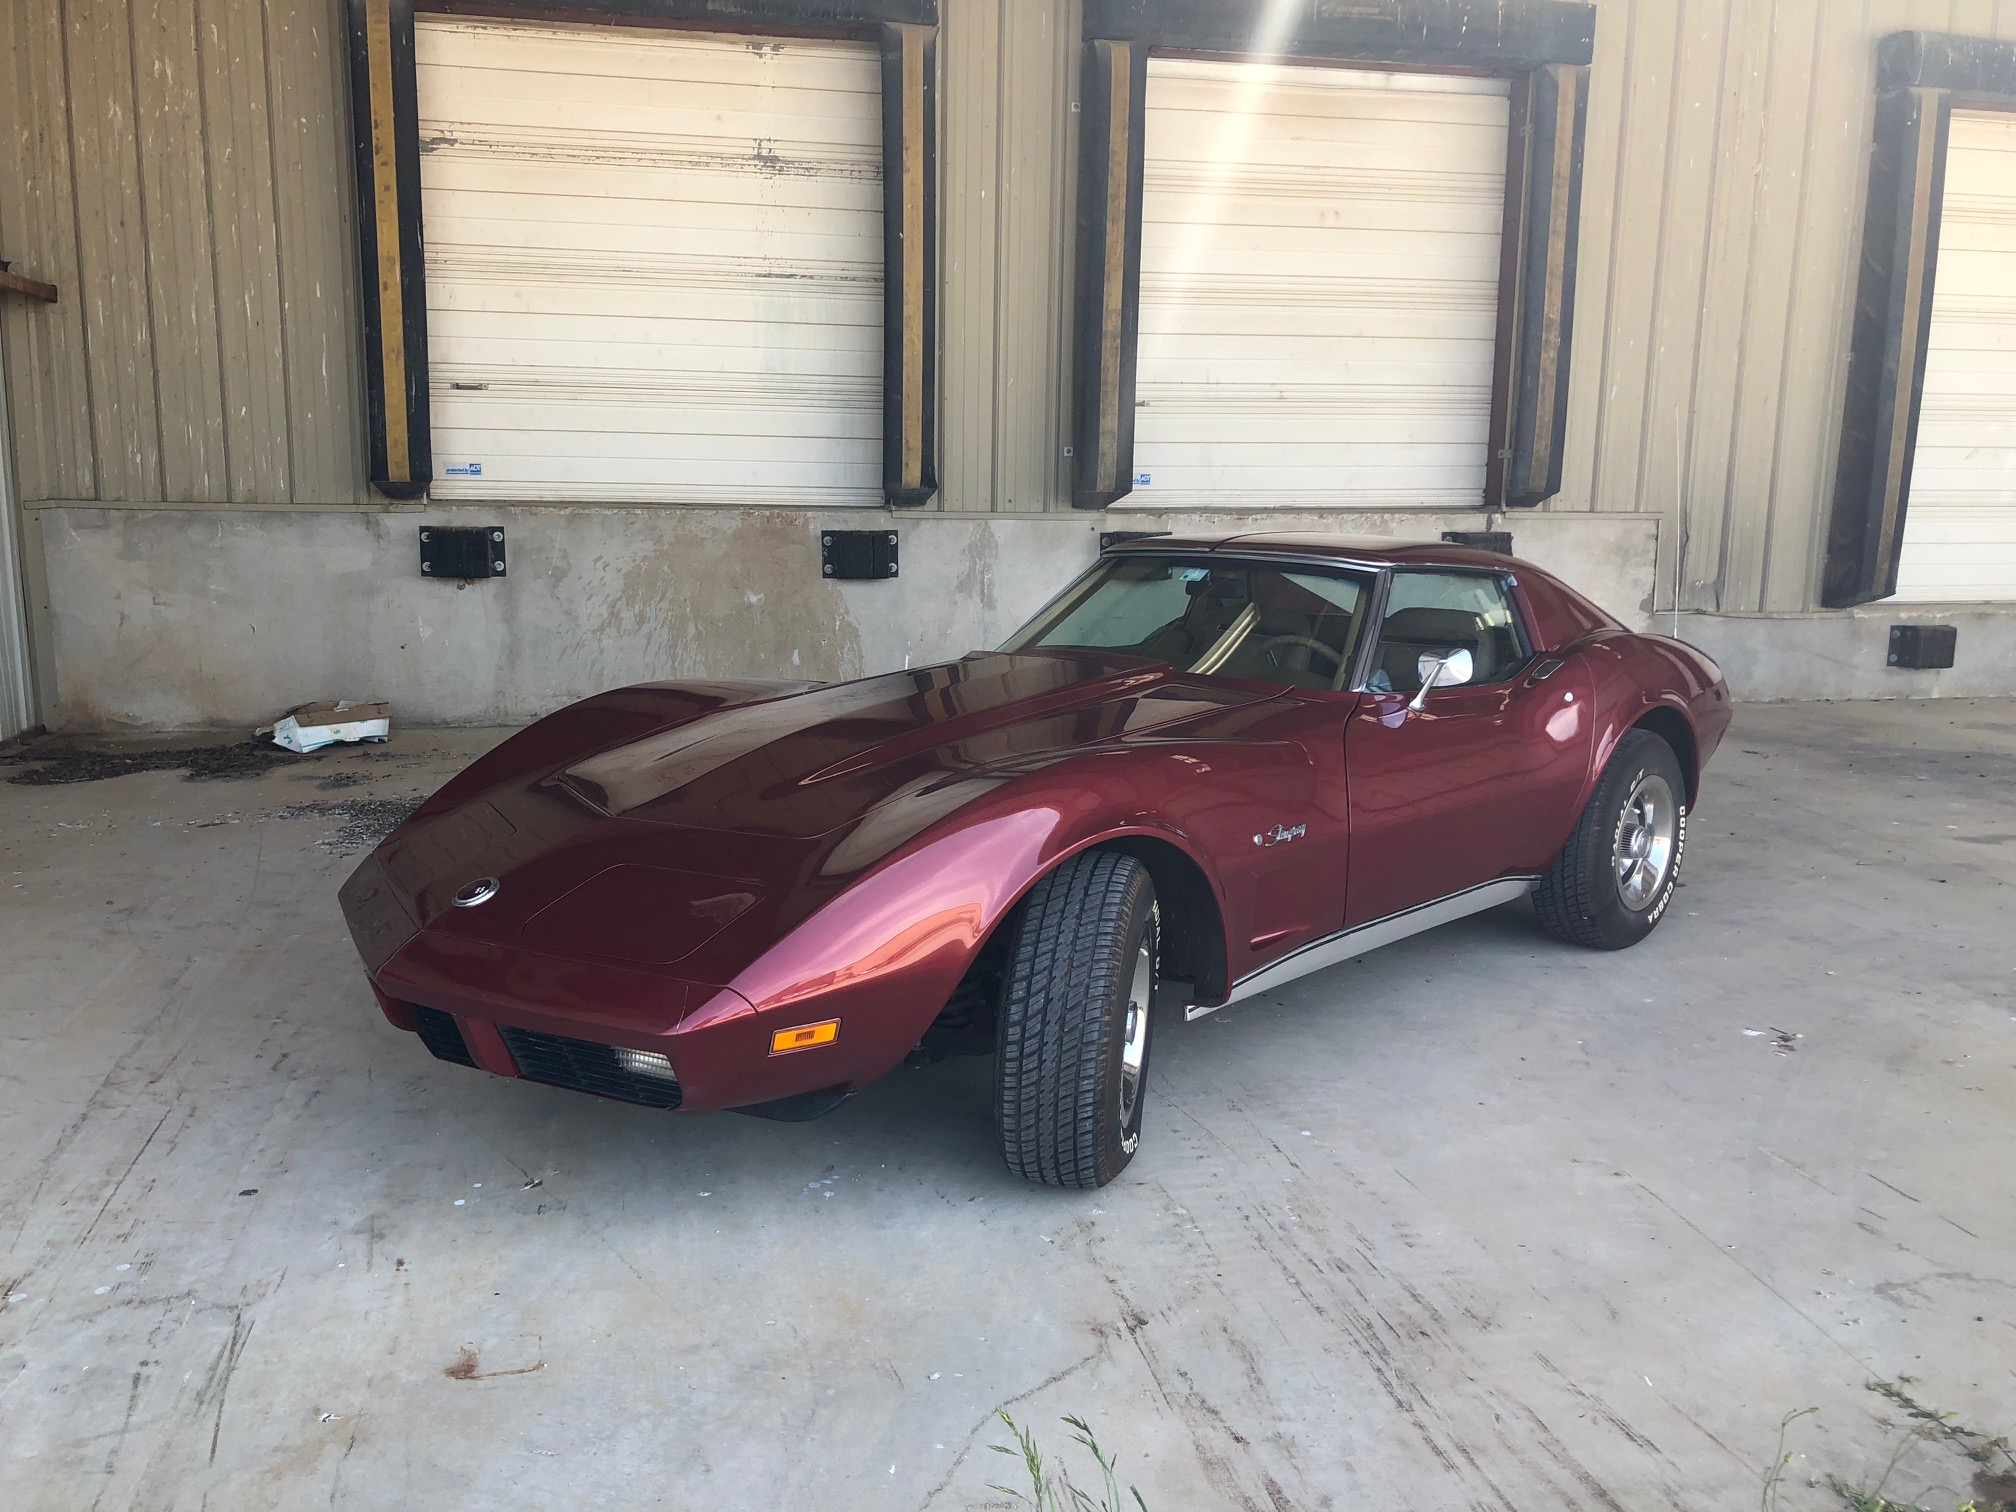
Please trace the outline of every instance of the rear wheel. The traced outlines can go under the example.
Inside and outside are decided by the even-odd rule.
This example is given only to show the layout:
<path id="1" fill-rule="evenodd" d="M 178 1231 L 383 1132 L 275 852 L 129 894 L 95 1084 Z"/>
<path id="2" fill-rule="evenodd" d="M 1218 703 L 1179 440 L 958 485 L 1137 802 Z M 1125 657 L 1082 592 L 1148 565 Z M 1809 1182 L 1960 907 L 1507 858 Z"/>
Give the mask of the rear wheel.
<path id="1" fill-rule="evenodd" d="M 1113 1180 L 1131 1160 L 1139 1144 L 1159 952 L 1158 916 L 1148 868 L 1132 857 L 1110 852 L 1091 852 L 1072 858 L 1032 888 L 1016 924 L 999 1009 L 996 1068 L 998 1125 L 1004 1158 L 1016 1175 L 1057 1186 L 1096 1187 Z"/>
<path id="2" fill-rule="evenodd" d="M 1569 841 L 1532 897 L 1541 924 L 1560 939 L 1590 948 L 1619 949 L 1637 943 L 1657 925 L 1673 898 L 1686 839 L 1686 783 L 1677 757 L 1663 738 L 1644 730 L 1632 730 L 1619 743 Z"/>

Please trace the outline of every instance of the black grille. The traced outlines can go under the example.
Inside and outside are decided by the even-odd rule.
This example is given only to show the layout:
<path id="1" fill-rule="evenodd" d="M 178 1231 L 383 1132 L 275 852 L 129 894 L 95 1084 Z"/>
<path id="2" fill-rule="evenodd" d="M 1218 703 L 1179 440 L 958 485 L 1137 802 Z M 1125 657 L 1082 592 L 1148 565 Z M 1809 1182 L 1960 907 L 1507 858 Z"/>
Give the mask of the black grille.
<path id="1" fill-rule="evenodd" d="M 625 1065 L 615 1047 L 501 1025 L 499 1029 L 525 1079 L 663 1109 L 677 1109 L 681 1102 L 681 1088 L 669 1072 L 657 1076 L 638 1073 Z"/>
<path id="2" fill-rule="evenodd" d="M 473 1068 L 475 1063 L 455 1018 L 446 1012 L 418 1005 L 410 1005 L 417 1019 L 419 1037 L 435 1058 Z"/>

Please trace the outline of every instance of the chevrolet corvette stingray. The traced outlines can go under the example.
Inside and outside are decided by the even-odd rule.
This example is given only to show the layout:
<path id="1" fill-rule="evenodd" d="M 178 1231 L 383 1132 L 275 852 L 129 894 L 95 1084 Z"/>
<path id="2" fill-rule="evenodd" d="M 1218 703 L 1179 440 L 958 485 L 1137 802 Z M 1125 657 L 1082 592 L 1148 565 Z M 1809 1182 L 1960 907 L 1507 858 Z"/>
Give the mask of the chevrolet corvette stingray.
<path id="1" fill-rule="evenodd" d="M 1012 1172 L 1057 1186 L 1102 1186 L 1133 1159 L 1142 1134 L 1152 1029 L 1191 1019 L 1439 924 L 1528 895 L 1541 928 L 1576 946 L 1617 950 L 1649 934 L 1672 900 L 1701 772 L 1729 723 L 1729 693 L 1714 663 L 1680 641 L 1633 632 L 1549 574 L 1523 561 L 1468 548 L 1277 534 L 1118 543 L 998 650 L 833 685 L 695 679 L 627 687 L 564 708 L 507 739 L 436 791 L 347 880 L 340 901 L 384 1015 L 443 1061 L 658 1108 L 813 1118 L 896 1066 L 964 1052 L 991 1055 L 1000 1143 Z"/>

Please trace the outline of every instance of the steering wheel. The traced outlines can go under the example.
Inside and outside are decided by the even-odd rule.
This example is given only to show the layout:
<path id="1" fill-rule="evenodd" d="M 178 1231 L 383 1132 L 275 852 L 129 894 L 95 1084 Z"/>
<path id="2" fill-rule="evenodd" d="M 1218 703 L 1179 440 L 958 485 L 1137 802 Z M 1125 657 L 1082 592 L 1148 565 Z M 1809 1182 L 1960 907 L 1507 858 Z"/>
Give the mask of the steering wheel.
<path id="1" fill-rule="evenodd" d="M 1264 654 L 1277 646 L 1290 644 L 1299 645 L 1320 654 L 1329 660 L 1333 672 L 1342 668 L 1342 654 L 1321 641 L 1309 636 L 1288 633 L 1275 635 L 1264 639 L 1255 646 L 1255 652 Z"/>

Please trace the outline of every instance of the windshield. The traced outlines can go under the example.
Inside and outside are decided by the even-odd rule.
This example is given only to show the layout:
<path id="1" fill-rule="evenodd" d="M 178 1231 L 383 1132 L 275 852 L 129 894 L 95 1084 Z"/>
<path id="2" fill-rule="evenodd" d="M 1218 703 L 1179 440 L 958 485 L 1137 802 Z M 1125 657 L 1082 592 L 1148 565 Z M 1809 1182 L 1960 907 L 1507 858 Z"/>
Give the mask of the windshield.
<path id="1" fill-rule="evenodd" d="M 1307 568 L 1279 569 L 1249 562 L 1130 555 L 1106 559 L 1002 646 L 1005 651 L 1057 648 L 1105 650 L 1169 663 L 1189 672 L 1324 689 L 1342 688 L 1347 682 L 1367 580 L 1362 577 Z"/>

